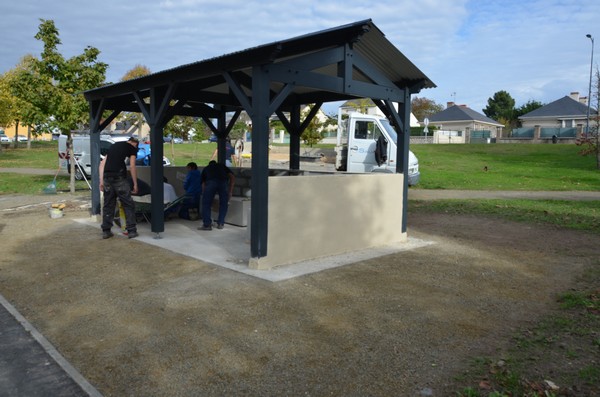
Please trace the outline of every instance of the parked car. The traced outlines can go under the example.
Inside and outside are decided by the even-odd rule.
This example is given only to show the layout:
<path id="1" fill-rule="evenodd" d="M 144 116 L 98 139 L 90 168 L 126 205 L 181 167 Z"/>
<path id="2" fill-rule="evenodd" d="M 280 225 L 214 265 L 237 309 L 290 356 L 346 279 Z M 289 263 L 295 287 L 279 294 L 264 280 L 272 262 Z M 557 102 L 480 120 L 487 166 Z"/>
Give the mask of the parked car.
<path id="1" fill-rule="evenodd" d="M 209 139 L 209 142 L 217 142 L 218 140 L 217 136 L 214 134 L 213 134 L 209 137 L 208 141 Z"/>
<path id="2" fill-rule="evenodd" d="M 172 136 L 164 136 L 163 138 L 163 142 L 166 143 L 171 143 L 172 138 L 170 137 Z"/>
<path id="3" fill-rule="evenodd" d="M 182 144 L 184 142 L 182 138 L 178 137 L 174 137 L 176 138 L 173 138 L 173 143 L 176 144 Z"/>
<path id="4" fill-rule="evenodd" d="M 26 142 L 28 141 L 27 136 L 21 135 L 19 135 L 15 138 L 13 138 L 13 141 L 17 140 L 19 142 Z"/>
<path id="5" fill-rule="evenodd" d="M 3 134 L 0 134 L 0 142 L 3 143 L 10 143 L 10 139 L 8 138 L 9 137 Z"/>

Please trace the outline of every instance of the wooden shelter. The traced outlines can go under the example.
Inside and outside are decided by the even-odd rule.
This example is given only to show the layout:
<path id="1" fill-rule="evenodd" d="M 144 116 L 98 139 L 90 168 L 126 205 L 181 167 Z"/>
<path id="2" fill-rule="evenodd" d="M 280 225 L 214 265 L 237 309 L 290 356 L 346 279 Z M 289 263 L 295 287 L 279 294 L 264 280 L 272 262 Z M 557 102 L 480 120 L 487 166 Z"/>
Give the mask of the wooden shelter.
<path id="1" fill-rule="evenodd" d="M 390 42 L 370 19 L 353 23 L 181 66 L 139 78 L 86 91 L 85 96 L 90 103 L 93 169 L 97 171 L 99 162 L 99 134 L 120 112 L 142 112 L 150 128 L 152 157 L 151 162 L 152 209 L 151 228 L 154 233 L 164 232 L 162 179 L 163 175 L 163 127 L 175 115 L 201 117 L 218 137 L 219 161 L 223 161 L 225 140 L 242 110 L 246 111 L 252 118 L 252 186 L 250 250 L 252 259 L 266 257 L 268 252 L 269 214 L 269 171 L 268 167 L 269 133 L 268 117 L 276 113 L 291 135 L 290 150 L 290 169 L 300 169 L 300 135 L 323 103 L 364 97 L 371 98 L 389 118 L 399 133 L 397 173 L 403 173 L 408 167 L 410 104 L 411 94 L 417 93 L 422 89 L 436 86 Z M 100 213 L 99 177 L 96 172 L 93 176 L 92 210 L 95 215 Z M 404 178 L 403 199 L 402 232 L 406 232 L 406 212 L 407 184 Z M 316 103 L 306 119 L 301 120 L 301 106 Z M 399 103 L 398 112 L 392 103 Z M 231 112 L 233 117 L 225 117 Z"/>

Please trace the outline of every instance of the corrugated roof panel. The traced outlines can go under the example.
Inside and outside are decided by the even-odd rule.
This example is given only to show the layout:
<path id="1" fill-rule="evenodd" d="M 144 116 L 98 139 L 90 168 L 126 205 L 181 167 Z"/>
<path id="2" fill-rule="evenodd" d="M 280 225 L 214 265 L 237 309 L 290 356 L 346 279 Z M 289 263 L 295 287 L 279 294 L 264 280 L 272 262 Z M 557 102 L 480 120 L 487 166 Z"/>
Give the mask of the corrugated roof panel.
<path id="1" fill-rule="evenodd" d="M 383 75 L 398 86 L 417 84 L 419 88 L 432 88 L 436 85 L 396 48 L 374 24 L 371 20 L 364 20 L 342 26 L 263 45 L 180 66 L 128 81 L 90 90 L 85 93 L 87 99 L 109 98 L 127 95 L 134 91 L 143 91 L 175 82 L 179 83 L 180 87 L 198 82 L 213 82 L 195 93 L 191 90 L 181 89 L 189 100 L 201 100 L 201 92 L 221 95 L 222 100 L 226 100 L 229 90 L 222 76 L 222 72 L 236 72 L 242 70 L 251 78 L 253 66 L 278 62 L 329 48 L 338 47 L 348 43 Z M 293 92 L 301 100 L 317 98 L 321 100 L 338 100 L 351 97 L 341 92 L 325 92 L 324 88 L 296 86 Z M 319 69 L 320 73 L 331 76 L 337 76 L 337 64 Z M 358 72 L 354 72 L 353 78 L 363 81 L 370 81 Z"/>

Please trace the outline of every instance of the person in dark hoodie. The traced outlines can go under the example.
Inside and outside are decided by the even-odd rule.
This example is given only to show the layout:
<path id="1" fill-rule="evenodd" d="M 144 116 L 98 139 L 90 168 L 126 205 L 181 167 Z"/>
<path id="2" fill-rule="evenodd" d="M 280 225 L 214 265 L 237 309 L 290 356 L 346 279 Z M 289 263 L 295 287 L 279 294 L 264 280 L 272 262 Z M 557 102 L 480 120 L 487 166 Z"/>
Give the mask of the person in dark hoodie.
<path id="1" fill-rule="evenodd" d="M 202 179 L 203 194 L 202 199 L 202 219 L 203 225 L 197 229 L 202 230 L 212 230 L 211 208 L 215 195 L 219 194 L 219 211 L 217 225 L 217 229 L 223 229 L 224 223 L 228 208 L 229 200 L 232 194 L 235 177 L 232 171 L 225 165 L 212 160 L 207 167 L 204 168 L 201 175 Z"/>
<path id="2" fill-rule="evenodd" d="M 127 235 L 130 239 L 138 236 L 137 230 L 135 210 L 135 204 L 131 196 L 138 193 L 138 185 L 137 172 L 135 163 L 137 155 L 139 141 L 136 138 L 132 137 L 127 141 L 118 142 L 111 145 L 106 156 L 101 162 L 99 167 L 100 189 L 104 194 L 103 215 L 103 219 L 101 227 L 103 233 L 102 238 L 106 239 L 110 238 L 114 235 L 111 230 L 114 221 L 114 217 L 117 197 L 125 209 Z M 129 158 L 130 171 L 133 187 L 130 187 L 127 175 L 127 166 L 125 162 Z"/>

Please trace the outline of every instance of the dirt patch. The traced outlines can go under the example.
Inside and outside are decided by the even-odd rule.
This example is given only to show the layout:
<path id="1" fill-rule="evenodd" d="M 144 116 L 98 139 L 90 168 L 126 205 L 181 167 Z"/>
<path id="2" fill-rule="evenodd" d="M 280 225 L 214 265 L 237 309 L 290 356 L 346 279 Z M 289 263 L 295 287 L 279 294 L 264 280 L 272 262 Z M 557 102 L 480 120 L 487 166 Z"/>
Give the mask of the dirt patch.
<path id="1" fill-rule="evenodd" d="M 556 295 L 574 286 L 584 271 L 599 264 L 600 237 L 588 234 L 477 217 L 441 214 L 409 214 L 409 235 L 436 243 L 429 246 L 277 283 L 266 282 L 135 241 L 119 238 L 100 240 L 100 231 L 72 221 L 89 215 L 75 196 L 60 219 L 49 218 L 46 204 L 19 206 L 19 198 L 14 202 L 4 197 L 0 202 L 0 228 L 3 237 L 0 264 L 0 291 L 103 395 L 316 395 L 453 395 L 456 377 L 463 373 L 473 357 L 489 355 L 505 348 L 511 336 L 553 311 Z"/>

